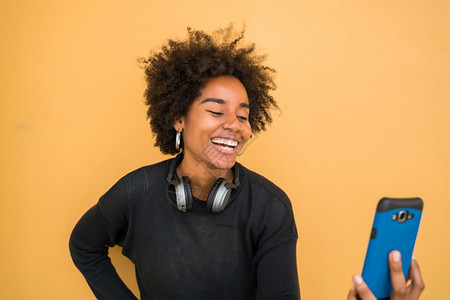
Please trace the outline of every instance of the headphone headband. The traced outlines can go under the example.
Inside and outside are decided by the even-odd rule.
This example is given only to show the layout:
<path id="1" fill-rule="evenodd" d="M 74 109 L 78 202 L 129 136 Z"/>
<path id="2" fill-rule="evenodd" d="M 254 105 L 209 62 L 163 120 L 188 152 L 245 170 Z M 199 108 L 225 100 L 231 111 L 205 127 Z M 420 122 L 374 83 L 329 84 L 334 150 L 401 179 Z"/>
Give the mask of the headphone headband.
<path id="1" fill-rule="evenodd" d="M 183 152 L 182 152 L 176 156 L 171 162 L 168 174 L 167 180 L 170 184 L 175 185 L 178 183 L 179 183 L 179 179 L 177 175 L 176 174 L 176 167 L 180 164 L 183 157 Z"/>
<path id="2" fill-rule="evenodd" d="M 193 208 L 193 199 L 192 190 L 190 185 L 189 178 L 185 176 L 180 180 L 175 169 L 181 162 L 183 158 L 183 152 L 175 157 L 170 164 L 167 180 L 169 184 L 175 187 L 176 200 L 178 209 L 184 212 Z M 234 176 L 234 183 L 227 182 L 224 178 L 218 178 L 212 188 L 206 201 L 208 209 L 215 213 L 221 212 L 227 206 L 233 189 L 237 189 L 240 184 L 239 175 L 239 168 L 237 164 L 233 165 Z"/>
<path id="3" fill-rule="evenodd" d="M 168 183 L 175 185 L 179 183 L 180 181 L 176 173 L 176 167 L 180 164 L 182 160 L 184 155 L 182 151 L 181 153 L 176 156 L 172 161 L 170 165 L 170 166 L 167 179 Z M 238 188 L 240 184 L 239 173 L 239 168 L 236 162 L 232 169 L 234 172 L 234 183 L 225 182 L 225 186 L 228 188 L 232 189 L 236 189 Z"/>

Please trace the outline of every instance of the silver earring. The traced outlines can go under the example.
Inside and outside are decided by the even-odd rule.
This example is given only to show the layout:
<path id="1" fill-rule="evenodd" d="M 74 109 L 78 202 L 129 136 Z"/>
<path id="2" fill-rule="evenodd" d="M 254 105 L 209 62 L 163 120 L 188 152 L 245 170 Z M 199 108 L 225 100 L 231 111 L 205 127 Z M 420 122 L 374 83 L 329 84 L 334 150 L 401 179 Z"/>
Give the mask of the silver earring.
<path id="1" fill-rule="evenodd" d="M 181 141 L 181 131 L 177 131 L 176 136 L 175 147 L 177 151 L 180 147 Z"/>
<path id="2" fill-rule="evenodd" d="M 248 143 L 248 141 L 244 146 L 242 152 L 238 153 L 238 157 L 239 156 L 243 155 L 246 149 L 247 149 Z M 254 136 L 250 135 L 250 139 Z"/>
<path id="3" fill-rule="evenodd" d="M 246 149 L 248 144 L 246 143 L 243 148 L 242 152 L 238 153 L 238 157 L 239 156 L 243 155 Z"/>

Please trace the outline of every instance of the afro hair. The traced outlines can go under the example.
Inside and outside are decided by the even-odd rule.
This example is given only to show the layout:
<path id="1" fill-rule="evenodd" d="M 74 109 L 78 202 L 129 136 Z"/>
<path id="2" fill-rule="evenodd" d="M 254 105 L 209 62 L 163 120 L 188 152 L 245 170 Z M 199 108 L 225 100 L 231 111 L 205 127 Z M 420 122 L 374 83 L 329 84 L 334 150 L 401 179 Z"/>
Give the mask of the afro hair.
<path id="1" fill-rule="evenodd" d="M 179 152 L 175 147 L 175 138 L 176 132 L 173 126 L 175 120 L 186 115 L 189 108 L 193 101 L 201 95 L 201 91 L 210 79 L 225 75 L 232 76 L 240 80 L 246 89 L 249 101 L 249 121 L 253 133 L 258 133 L 273 121 L 270 115 L 270 110 L 278 107 L 270 92 L 276 89 L 273 77 L 275 70 L 262 64 L 267 56 L 255 53 L 255 44 L 243 45 L 245 28 L 238 32 L 234 30 L 232 24 L 224 29 L 220 29 L 210 34 L 187 27 L 187 39 L 182 41 L 170 39 L 159 51 L 151 53 L 148 58 L 141 58 L 140 62 L 145 70 L 147 86 L 145 93 L 145 103 L 148 107 L 147 115 L 153 133 L 156 138 L 155 146 L 159 147 L 163 154 L 175 154 Z"/>

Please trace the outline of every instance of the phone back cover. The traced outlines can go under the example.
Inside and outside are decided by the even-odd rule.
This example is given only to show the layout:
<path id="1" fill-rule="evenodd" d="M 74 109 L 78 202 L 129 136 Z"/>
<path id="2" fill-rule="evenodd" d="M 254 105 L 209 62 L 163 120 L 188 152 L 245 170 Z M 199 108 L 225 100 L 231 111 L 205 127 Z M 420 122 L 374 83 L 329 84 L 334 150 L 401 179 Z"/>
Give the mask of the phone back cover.
<path id="1" fill-rule="evenodd" d="M 403 272 L 406 278 L 408 273 L 422 213 L 422 202 L 419 198 L 409 199 L 391 199 L 383 198 L 380 202 L 375 215 L 373 226 L 362 274 L 365 281 L 375 296 L 379 299 L 389 298 L 392 292 L 392 287 L 389 274 L 388 255 L 392 250 L 396 250 L 400 251 L 402 258 L 402 264 Z M 398 214 L 402 211 L 406 211 L 413 216 L 404 222 L 398 222 Z M 408 200 L 412 200 L 416 201 L 412 205 L 408 205 Z M 420 205 L 416 204 L 420 201 Z"/>

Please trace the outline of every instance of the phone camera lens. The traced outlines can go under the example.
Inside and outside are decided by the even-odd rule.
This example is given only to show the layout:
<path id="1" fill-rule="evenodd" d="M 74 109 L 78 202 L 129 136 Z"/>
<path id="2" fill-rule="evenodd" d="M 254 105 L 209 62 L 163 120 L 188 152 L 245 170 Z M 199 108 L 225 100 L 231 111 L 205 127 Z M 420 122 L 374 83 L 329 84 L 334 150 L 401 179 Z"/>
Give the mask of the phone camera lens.
<path id="1" fill-rule="evenodd" d="M 400 211 L 398 214 L 398 222 L 401 223 L 405 222 L 406 221 L 408 216 L 408 212 L 406 211 Z"/>

